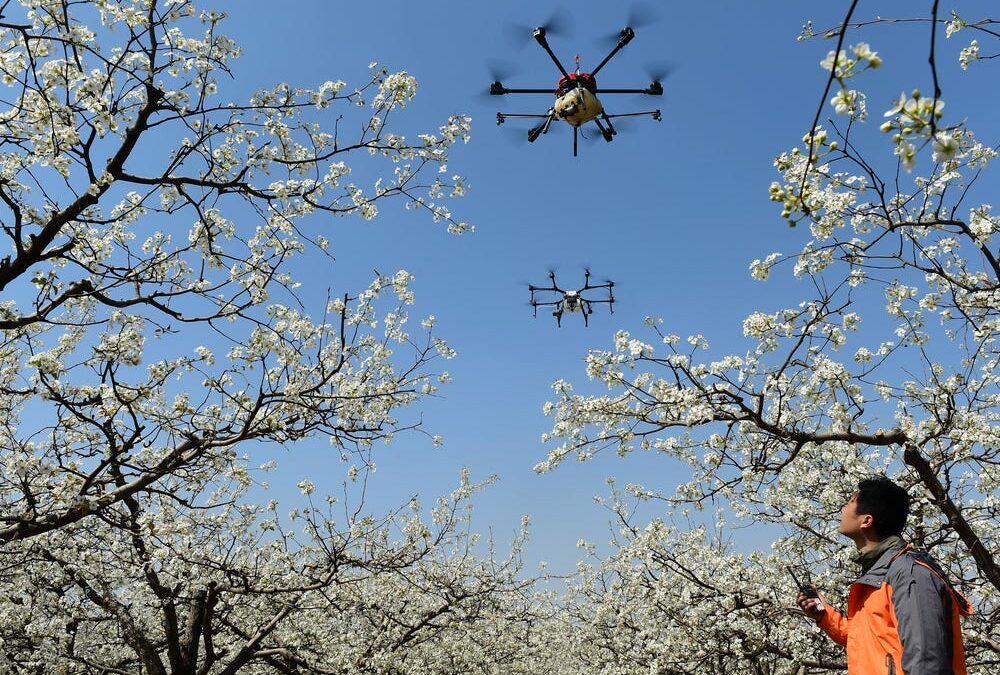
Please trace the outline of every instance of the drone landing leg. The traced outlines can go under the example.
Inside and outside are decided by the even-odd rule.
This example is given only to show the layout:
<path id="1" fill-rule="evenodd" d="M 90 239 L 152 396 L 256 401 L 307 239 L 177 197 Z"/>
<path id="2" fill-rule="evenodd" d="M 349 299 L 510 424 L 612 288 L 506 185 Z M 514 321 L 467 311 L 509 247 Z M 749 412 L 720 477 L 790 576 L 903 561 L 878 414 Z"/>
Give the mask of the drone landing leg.
<path id="1" fill-rule="evenodd" d="M 546 115 L 544 122 L 528 131 L 528 141 L 533 143 L 539 136 L 539 135 L 547 133 L 554 118 L 554 112 L 551 108 Z"/>
<path id="2" fill-rule="evenodd" d="M 614 132 L 611 128 L 605 128 L 604 126 L 598 118 L 594 118 L 594 122 L 600 131 L 606 142 L 610 143 L 613 140 Z"/>
<path id="3" fill-rule="evenodd" d="M 602 112 L 602 117 L 604 122 L 607 126 L 610 132 L 613 136 L 617 135 L 617 131 L 612 124 L 611 119 L 606 112 Z"/>
<path id="4" fill-rule="evenodd" d="M 578 127 L 574 125 L 573 130 L 573 156 L 577 158 L 578 142 Z"/>

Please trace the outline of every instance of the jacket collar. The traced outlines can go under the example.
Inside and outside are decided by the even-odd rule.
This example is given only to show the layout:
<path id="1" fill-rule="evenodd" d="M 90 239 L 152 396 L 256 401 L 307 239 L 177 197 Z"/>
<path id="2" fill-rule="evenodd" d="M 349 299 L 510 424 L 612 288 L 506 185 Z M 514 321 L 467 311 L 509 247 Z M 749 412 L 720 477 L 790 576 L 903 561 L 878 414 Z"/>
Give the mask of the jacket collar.
<path id="1" fill-rule="evenodd" d="M 863 573 L 855 583 L 862 584 L 878 588 L 882 585 L 888 572 L 891 562 L 907 547 L 900 538 L 896 538 L 899 540 L 890 544 L 885 548 L 867 571 Z"/>
<path id="2" fill-rule="evenodd" d="M 876 543 L 870 550 L 860 553 L 856 556 L 855 561 L 861 568 L 860 574 L 865 574 L 868 570 L 872 568 L 885 551 L 896 547 L 903 542 L 899 535 L 892 535 Z"/>

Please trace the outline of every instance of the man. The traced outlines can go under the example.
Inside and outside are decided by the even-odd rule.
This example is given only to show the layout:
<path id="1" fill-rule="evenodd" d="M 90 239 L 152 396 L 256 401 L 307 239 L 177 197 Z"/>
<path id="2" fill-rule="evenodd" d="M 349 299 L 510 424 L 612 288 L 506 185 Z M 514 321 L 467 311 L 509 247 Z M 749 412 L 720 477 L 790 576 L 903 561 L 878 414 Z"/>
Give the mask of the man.
<path id="1" fill-rule="evenodd" d="M 850 589 L 846 617 L 819 598 L 800 593 L 797 603 L 835 642 L 847 648 L 848 675 L 967 675 L 958 616 L 972 614 L 966 599 L 954 590 L 937 564 L 925 553 L 917 551 L 900 538 L 909 512 L 909 499 L 905 490 L 885 477 L 862 480 L 842 511 L 838 531 L 853 540 L 859 551 L 858 560 L 862 574 Z"/>

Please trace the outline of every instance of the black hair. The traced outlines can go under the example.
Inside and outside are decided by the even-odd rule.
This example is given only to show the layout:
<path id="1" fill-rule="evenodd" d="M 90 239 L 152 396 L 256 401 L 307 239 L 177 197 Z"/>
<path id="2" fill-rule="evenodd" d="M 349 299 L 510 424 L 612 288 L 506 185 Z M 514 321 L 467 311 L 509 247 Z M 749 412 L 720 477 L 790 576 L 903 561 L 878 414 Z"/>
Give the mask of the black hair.
<path id="1" fill-rule="evenodd" d="M 909 497 L 906 490 L 884 476 L 877 476 L 859 481 L 856 501 L 858 514 L 872 515 L 874 528 L 879 537 L 883 539 L 903 533 L 909 513 Z"/>

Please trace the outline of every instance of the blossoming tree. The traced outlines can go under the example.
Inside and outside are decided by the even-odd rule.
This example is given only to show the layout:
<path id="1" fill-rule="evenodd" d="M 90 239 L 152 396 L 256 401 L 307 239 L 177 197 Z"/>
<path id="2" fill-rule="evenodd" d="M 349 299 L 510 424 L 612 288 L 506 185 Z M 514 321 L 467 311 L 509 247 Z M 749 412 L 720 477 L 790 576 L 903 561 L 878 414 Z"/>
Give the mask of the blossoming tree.
<path id="1" fill-rule="evenodd" d="M 476 539 L 469 529 L 470 500 L 480 487 L 467 480 L 448 497 L 439 499 L 426 519 L 417 501 L 379 519 L 363 513 L 362 489 L 347 491 L 361 502 L 314 498 L 307 483 L 308 504 L 280 516 L 276 502 L 261 507 L 248 502 L 246 474 L 237 471 L 200 488 L 185 477 L 168 477 L 159 490 L 143 498 L 128 498 L 121 509 L 107 509 L 100 518 L 88 518 L 18 543 L 4 551 L 6 559 L 18 562 L 3 573 L 6 592 L 0 603 L 0 663 L 10 672 L 42 673 L 137 672 L 152 673 L 399 672 L 512 672 L 534 634 L 531 579 L 522 577 L 519 555 L 523 532 L 508 557 L 476 555 Z"/>
<path id="2" fill-rule="evenodd" d="M 408 325 L 412 277 L 402 270 L 320 299 L 298 286 L 293 265 L 331 263 L 326 236 L 332 216 L 375 218 L 382 203 L 397 200 L 457 234 L 469 229 L 445 205 L 466 191 L 462 178 L 444 173 L 451 145 L 468 139 L 470 119 L 455 115 L 433 132 L 409 139 L 393 131 L 393 122 L 417 91 L 413 76 L 376 67 L 359 87 L 332 80 L 310 90 L 283 84 L 259 91 L 243 103 L 226 102 L 218 88 L 241 50 L 221 32 L 223 15 L 199 11 L 188 0 L 26 0 L 4 4 L 0 27 L 3 102 L 0 111 L 0 224 L 7 249 L 0 255 L 0 370 L 0 545 L 5 593 L 0 601 L 0 656 L 5 672 L 396 672 L 447 657 L 464 664 L 513 661 L 517 650 L 486 656 L 457 646 L 459 637 L 491 635 L 525 614 L 518 549 L 500 558 L 470 533 L 464 509 L 475 490 L 467 481 L 426 516 L 417 504 L 379 518 L 369 514 L 355 490 L 350 505 L 317 495 L 308 480 L 299 485 L 310 505 L 279 517 L 277 504 L 256 506 L 249 492 L 258 475 L 248 453 L 261 444 L 328 438 L 334 460 L 358 458 L 345 481 L 362 487 L 373 443 L 415 426 L 404 410 L 450 378 L 431 363 L 454 354 L 433 332 L 433 319 Z"/>
<path id="3" fill-rule="evenodd" d="M 0 262 L 4 371 L 1 542 L 26 539 L 121 503 L 168 476 L 232 460 L 238 444 L 257 439 L 284 442 L 324 433 L 339 450 L 366 445 L 397 428 L 394 412 L 431 386 L 427 361 L 452 352 L 424 323 L 422 338 L 406 330 L 406 307 L 413 299 L 407 272 L 376 278 L 368 288 L 330 299 L 307 314 L 288 266 L 294 258 L 322 257 L 328 245 L 312 213 L 375 215 L 380 202 L 401 196 L 458 232 L 467 229 L 436 201 L 443 192 L 462 193 L 461 178 L 447 184 L 436 171 L 453 143 L 468 138 L 469 119 L 453 116 L 439 131 L 411 141 L 390 131 L 389 122 L 416 92 L 414 77 L 380 69 L 359 89 L 334 80 L 312 90 L 281 84 L 239 104 L 220 101 L 217 81 L 241 50 L 219 31 L 222 17 L 177 0 L 73 3 L 29 1 L 20 24 L 8 8 L 1 24 L 7 108 L 2 112 L 3 170 L 0 188 L 9 253 Z M 351 182 L 348 158 L 382 161 L 388 174 L 368 189 Z M 363 115 L 359 137 L 346 139 L 332 117 L 340 107 Z"/>
<path id="4" fill-rule="evenodd" d="M 979 68 L 990 53 L 982 43 L 996 43 L 996 20 L 939 15 L 936 1 L 931 15 L 914 19 L 926 26 L 926 59 L 877 129 L 869 121 L 864 72 L 882 66 L 882 57 L 855 33 L 892 28 L 893 21 L 857 19 L 853 2 L 842 24 L 820 35 L 837 43 L 820 65 L 827 75 L 822 104 L 802 143 L 774 161 L 781 177 L 769 191 L 787 221 L 809 236 L 797 256 L 774 253 L 751 264 L 751 276 L 762 281 L 785 266 L 807 285 L 810 295 L 788 306 L 763 308 L 744 319 L 748 351 L 709 359 L 707 338 L 674 336 L 655 318 L 648 319 L 652 340 L 618 332 L 614 350 L 590 352 L 586 372 L 609 390 L 597 395 L 578 393 L 568 381 L 556 382 L 557 399 L 545 407 L 555 422 L 546 440 L 560 443 L 537 469 L 550 470 L 570 455 L 585 459 L 605 449 L 624 455 L 641 450 L 659 451 L 691 466 L 691 477 L 673 493 L 628 486 L 635 499 L 666 499 L 673 513 L 645 528 L 632 523 L 624 506 L 614 508 L 622 529 L 617 554 L 588 568 L 578 588 L 593 638 L 583 637 L 590 655 L 608 672 L 822 672 L 843 668 L 843 658 L 791 607 L 795 593 L 783 565 L 806 565 L 835 602 L 853 576 L 844 542 L 831 533 L 837 512 L 862 476 L 885 471 L 904 483 L 914 499 L 911 539 L 934 554 L 977 607 L 978 615 L 965 623 L 971 672 L 988 672 L 1000 653 L 996 624 L 1000 603 L 1000 501 L 1000 436 L 1000 262 L 1000 219 L 991 212 L 984 178 L 996 157 L 995 140 L 981 142 L 958 113 L 948 114 L 937 72 L 943 58 L 957 59 L 963 69 Z M 717 502 L 739 520 L 772 523 L 784 528 L 770 555 L 738 556 L 726 535 L 685 531 L 683 509 Z M 928 79 L 933 85 L 926 93 L 912 89 Z M 819 37 L 807 23 L 803 39 Z M 955 41 L 971 33 L 971 41 L 954 48 Z"/>

